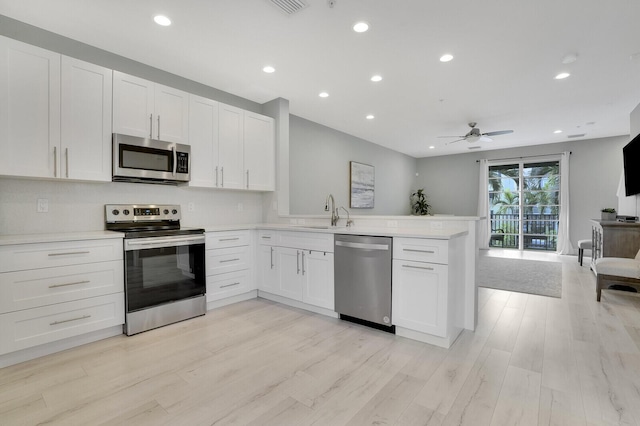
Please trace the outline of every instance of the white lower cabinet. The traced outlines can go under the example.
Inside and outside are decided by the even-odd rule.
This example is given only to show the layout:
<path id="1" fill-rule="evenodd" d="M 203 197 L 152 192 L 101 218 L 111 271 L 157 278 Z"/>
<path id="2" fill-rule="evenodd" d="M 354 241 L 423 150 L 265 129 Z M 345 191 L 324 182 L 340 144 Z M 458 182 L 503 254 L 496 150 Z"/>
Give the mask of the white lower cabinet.
<path id="1" fill-rule="evenodd" d="M 322 234 L 295 232 L 258 231 L 258 290 L 295 301 L 333 311 L 334 307 L 333 239 L 331 234 Z M 294 247 L 284 247 L 276 244 L 288 244 Z"/>
<path id="2" fill-rule="evenodd" d="M 393 260 L 393 297 L 392 308 L 394 324 L 414 330 L 442 337 L 446 336 L 447 310 L 447 281 L 448 269 L 447 265 L 429 264 L 400 260 Z"/>
<path id="3" fill-rule="evenodd" d="M 117 238 L 19 244 L 0 246 L 0 355 L 83 335 L 124 324 L 124 282 L 122 237 Z"/>
<path id="4" fill-rule="evenodd" d="M 234 296 L 245 294 L 255 289 L 252 277 L 252 269 L 253 259 L 251 247 L 251 239 L 249 230 L 206 232 L 206 272 L 207 302 L 219 301 Z"/>
<path id="5" fill-rule="evenodd" d="M 420 238 L 402 238 L 396 237 L 394 241 L 392 288 L 392 322 L 396 327 L 396 334 L 447 348 L 454 342 L 462 329 L 461 309 L 455 309 L 460 303 L 463 283 L 462 270 L 459 263 L 464 261 L 464 253 L 459 239 L 443 240 Z"/>

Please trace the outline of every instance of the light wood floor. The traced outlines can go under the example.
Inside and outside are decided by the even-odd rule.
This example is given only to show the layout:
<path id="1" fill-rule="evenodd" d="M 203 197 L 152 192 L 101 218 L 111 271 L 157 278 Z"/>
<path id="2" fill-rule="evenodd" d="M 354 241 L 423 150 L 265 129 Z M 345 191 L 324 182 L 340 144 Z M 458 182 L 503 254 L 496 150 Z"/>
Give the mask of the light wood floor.
<path id="1" fill-rule="evenodd" d="M 464 332 L 449 351 L 260 299 L 237 304 L 209 312 L 206 316 L 131 337 L 116 337 L 0 370 L 0 425 L 60 424 L 65 425 L 190 425 L 233 424 L 272 425 L 452 425 L 640 425 L 640 297 L 605 290 L 600 304 L 595 301 L 595 280 L 587 265 L 579 267 L 575 257 L 556 257 L 563 262 L 563 299 L 479 289 L 479 324 L 476 332 Z"/>

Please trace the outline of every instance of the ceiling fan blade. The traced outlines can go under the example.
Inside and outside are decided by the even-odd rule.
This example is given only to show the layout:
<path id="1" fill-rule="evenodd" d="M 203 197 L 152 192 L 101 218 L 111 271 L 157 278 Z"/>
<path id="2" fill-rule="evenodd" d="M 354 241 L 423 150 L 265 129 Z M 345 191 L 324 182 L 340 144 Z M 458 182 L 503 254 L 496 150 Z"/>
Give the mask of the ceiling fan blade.
<path id="1" fill-rule="evenodd" d="M 513 130 L 503 130 L 501 131 L 496 131 L 484 133 L 481 135 L 486 136 L 495 136 L 500 135 L 513 133 Z"/>
<path id="2" fill-rule="evenodd" d="M 452 141 L 445 143 L 445 145 L 447 145 L 457 142 L 465 140 L 464 136 L 463 138 Z"/>

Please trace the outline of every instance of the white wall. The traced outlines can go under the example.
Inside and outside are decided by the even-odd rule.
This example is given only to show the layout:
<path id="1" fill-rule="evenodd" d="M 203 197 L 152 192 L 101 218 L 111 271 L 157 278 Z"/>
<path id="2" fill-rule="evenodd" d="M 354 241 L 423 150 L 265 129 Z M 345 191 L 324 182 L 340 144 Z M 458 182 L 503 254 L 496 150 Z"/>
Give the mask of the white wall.
<path id="1" fill-rule="evenodd" d="M 290 214 L 324 214 L 324 205 L 326 196 L 331 193 L 334 197 L 337 205 L 349 209 L 350 197 L 350 160 L 375 166 L 375 207 L 371 209 L 354 209 L 350 212 L 355 215 L 405 215 L 410 214 L 409 196 L 415 184 L 416 159 L 400 153 L 296 116 L 290 116 Z"/>
<path id="2" fill-rule="evenodd" d="M 476 160 L 483 158 L 490 159 L 514 158 L 524 156 L 555 154 L 565 151 L 571 151 L 570 166 L 570 235 L 573 245 L 577 248 L 577 240 L 591 237 L 590 219 L 599 218 L 601 208 L 618 206 L 616 192 L 623 165 L 622 158 L 622 148 L 629 140 L 628 136 L 575 141 L 518 148 L 478 152 L 466 154 L 425 158 L 418 160 L 418 186 L 424 187 L 435 213 L 453 213 L 457 215 L 477 215 L 478 180 L 479 166 Z"/>

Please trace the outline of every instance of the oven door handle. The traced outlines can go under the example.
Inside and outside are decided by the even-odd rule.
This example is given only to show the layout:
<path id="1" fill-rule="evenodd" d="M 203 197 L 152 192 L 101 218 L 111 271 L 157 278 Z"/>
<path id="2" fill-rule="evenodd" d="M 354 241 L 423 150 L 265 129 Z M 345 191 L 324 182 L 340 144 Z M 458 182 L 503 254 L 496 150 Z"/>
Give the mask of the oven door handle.
<path id="1" fill-rule="evenodd" d="M 155 248 L 201 244 L 204 244 L 205 240 L 205 236 L 198 236 L 196 237 L 185 237 L 163 238 L 146 239 L 137 241 L 135 240 L 125 240 L 125 251 L 129 251 L 138 249 Z"/>

